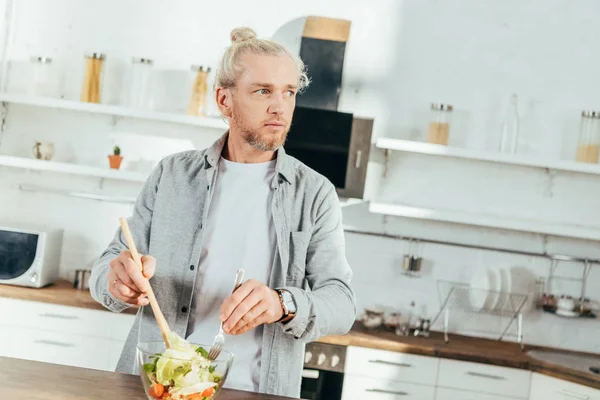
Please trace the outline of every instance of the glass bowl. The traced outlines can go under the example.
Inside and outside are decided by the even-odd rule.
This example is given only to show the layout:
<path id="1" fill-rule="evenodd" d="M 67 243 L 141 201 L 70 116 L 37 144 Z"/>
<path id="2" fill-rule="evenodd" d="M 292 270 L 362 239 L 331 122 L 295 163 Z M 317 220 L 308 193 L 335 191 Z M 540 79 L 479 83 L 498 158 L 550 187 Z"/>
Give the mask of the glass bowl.
<path id="1" fill-rule="evenodd" d="M 213 361 L 206 360 L 207 352 L 211 345 L 190 344 L 191 350 L 184 351 L 171 349 L 166 350 L 164 342 L 160 341 L 138 343 L 136 356 L 142 383 L 149 400 L 212 400 L 216 399 L 224 384 L 234 359 L 233 354 L 223 349 L 218 358 Z"/>

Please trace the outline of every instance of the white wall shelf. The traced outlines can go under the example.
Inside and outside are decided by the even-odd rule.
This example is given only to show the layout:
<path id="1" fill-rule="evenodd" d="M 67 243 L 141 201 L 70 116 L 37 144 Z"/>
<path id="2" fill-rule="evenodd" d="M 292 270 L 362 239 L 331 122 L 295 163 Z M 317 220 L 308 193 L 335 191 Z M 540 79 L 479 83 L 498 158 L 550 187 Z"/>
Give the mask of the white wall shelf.
<path id="1" fill-rule="evenodd" d="M 228 129 L 228 125 L 221 118 L 211 117 L 198 117 L 157 112 L 151 110 L 135 109 L 120 106 L 99 104 L 40 97 L 9 93 L 0 93 L 0 102 L 58 109 L 69 110 L 122 117 L 148 120 L 171 123 L 225 130 Z"/>
<path id="2" fill-rule="evenodd" d="M 496 216 L 485 214 L 480 214 L 449 210 L 440 210 L 417 207 L 399 204 L 394 204 L 375 202 L 369 204 L 369 211 L 372 213 L 386 215 L 443 222 L 510 230 L 590 240 L 600 240 L 600 229 L 588 226 L 562 224 L 524 219 L 511 218 L 504 216 Z"/>
<path id="3" fill-rule="evenodd" d="M 523 155 L 517 155 L 498 153 L 484 152 L 467 149 L 432 144 L 421 142 L 388 138 L 379 138 L 376 142 L 376 147 L 382 149 L 446 157 L 488 162 L 547 169 L 588 174 L 600 174 L 600 165 L 581 163 L 573 161 L 536 159 L 536 158 Z"/>
<path id="4" fill-rule="evenodd" d="M 0 155 L 0 166 L 41 171 L 46 171 L 70 174 L 120 180 L 135 182 L 145 182 L 149 175 L 143 173 L 111 169 L 107 166 L 106 168 L 95 167 L 75 164 L 41 160 L 10 156 Z"/>

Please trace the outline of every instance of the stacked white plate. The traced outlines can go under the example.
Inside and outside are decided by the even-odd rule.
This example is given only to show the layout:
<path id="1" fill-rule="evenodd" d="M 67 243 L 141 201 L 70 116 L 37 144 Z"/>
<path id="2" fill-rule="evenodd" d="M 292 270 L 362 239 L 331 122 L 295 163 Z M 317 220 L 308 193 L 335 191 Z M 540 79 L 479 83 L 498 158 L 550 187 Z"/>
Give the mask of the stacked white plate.
<path id="1" fill-rule="evenodd" d="M 500 268 L 479 269 L 473 276 L 470 283 L 471 290 L 469 298 L 471 308 L 475 311 L 489 311 L 506 309 L 509 301 L 511 293 L 525 294 L 529 294 L 531 290 L 531 284 L 533 275 L 523 268 L 512 268 L 508 269 Z"/>

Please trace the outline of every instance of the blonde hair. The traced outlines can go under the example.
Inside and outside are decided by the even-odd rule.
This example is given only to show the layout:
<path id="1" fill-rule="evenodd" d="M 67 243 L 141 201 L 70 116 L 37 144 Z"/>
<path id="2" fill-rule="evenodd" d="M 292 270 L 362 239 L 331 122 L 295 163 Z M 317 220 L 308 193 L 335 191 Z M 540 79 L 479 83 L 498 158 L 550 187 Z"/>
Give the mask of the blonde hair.
<path id="1" fill-rule="evenodd" d="M 301 92 L 307 88 L 310 82 L 307 74 L 305 65 L 298 55 L 293 54 L 283 45 L 277 42 L 265 39 L 261 39 L 257 38 L 256 34 L 251 28 L 241 27 L 232 30 L 230 36 L 232 44 L 225 51 L 216 72 L 215 87 L 229 88 L 234 87 L 239 76 L 243 71 L 243 66 L 240 61 L 242 56 L 249 52 L 253 54 L 277 56 L 282 56 L 287 55 L 294 61 L 298 74 L 298 92 Z"/>

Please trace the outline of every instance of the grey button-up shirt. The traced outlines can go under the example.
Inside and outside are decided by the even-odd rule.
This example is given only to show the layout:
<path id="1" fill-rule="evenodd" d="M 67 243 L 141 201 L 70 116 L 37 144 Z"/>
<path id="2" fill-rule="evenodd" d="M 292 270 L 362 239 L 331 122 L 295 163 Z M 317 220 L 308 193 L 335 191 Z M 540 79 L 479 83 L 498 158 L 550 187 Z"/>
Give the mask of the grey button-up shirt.
<path id="1" fill-rule="evenodd" d="M 272 207 L 273 220 L 277 234 L 277 255 L 268 284 L 272 288 L 286 288 L 293 294 L 297 305 L 297 314 L 291 322 L 270 324 L 264 327 L 260 388 L 260 392 L 299 398 L 305 344 L 328 334 L 343 334 L 349 331 L 356 317 L 355 295 L 350 286 L 352 272 L 345 257 L 345 243 L 341 209 L 334 186 L 324 177 L 289 155 L 282 148 L 277 151 L 276 174 L 271 186 L 274 193 Z M 185 338 L 198 268 L 190 268 L 198 263 L 202 246 L 203 229 L 212 196 L 211 188 L 216 179 L 218 164 L 228 133 L 226 133 L 208 149 L 178 153 L 164 158 L 155 168 L 146 182 L 135 204 L 133 214 L 128 220 L 138 251 L 155 257 L 157 261 L 156 274 L 150 281 L 158 302 L 172 330 Z M 93 298 L 112 311 L 121 312 L 129 306 L 114 298 L 108 291 L 107 273 L 110 261 L 127 248 L 125 239 L 119 227 L 111 243 L 92 268 L 90 287 Z M 118 372 L 137 374 L 139 370 L 135 360 L 137 341 L 160 340 L 161 336 L 150 307 L 143 307 L 137 314 L 117 367 Z"/>

